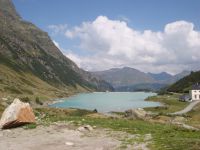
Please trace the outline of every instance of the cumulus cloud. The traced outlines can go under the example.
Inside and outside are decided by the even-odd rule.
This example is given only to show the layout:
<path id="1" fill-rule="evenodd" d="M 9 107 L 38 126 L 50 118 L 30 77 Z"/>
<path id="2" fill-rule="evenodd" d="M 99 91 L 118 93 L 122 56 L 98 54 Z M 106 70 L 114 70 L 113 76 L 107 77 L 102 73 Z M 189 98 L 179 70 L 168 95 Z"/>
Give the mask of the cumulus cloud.
<path id="1" fill-rule="evenodd" d="M 79 26 L 74 27 L 69 30 L 65 32 L 66 37 L 72 40 L 77 38 L 80 39 L 80 49 L 85 50 L 92 51 L 93 53 L 89 55 L 83 56 L 70 52 L 70 55 L 66 55 L 76 62 L 78 62 L 81 67 L 88 70 L 101 70 L 108 69 L 114 67 L 119 67 L 128 66 L 132 67 L 148 72 L 148 71 L 155 72 L 167 71 L 173 73 L 179 72 L 183 70 L 187 70 L 196 69 L 200 67 L 200 52 L 199 54 L 200 46 L 200 32 L 195 29 L 193 23 L 185 21 L 178 21 L 167 24 L 162 31 L 156 32 L 151 30 L 139 31 L 129 27 L 125 21 L 116 20 L 112 20 L 104 16 L 98 16 L 94 21 L 90 22 L 84 22 Z"/>

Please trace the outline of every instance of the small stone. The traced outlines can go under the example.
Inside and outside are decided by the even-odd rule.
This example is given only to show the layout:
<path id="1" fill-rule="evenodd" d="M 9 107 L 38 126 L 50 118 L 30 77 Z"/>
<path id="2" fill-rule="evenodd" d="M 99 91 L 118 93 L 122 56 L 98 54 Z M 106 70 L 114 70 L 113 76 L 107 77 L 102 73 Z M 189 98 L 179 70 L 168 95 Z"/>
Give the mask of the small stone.
<path id="1" fill-rule="evenodd" d="M 12 132 L 12 131 L 8 129 L 6 130 L 4 131 L 10 133 Z"/>
<path id="2" fill-rule="evenodd" d="M 84 125 L 86 126 L 82 126 L 77 129 L 78 131 L 83 132 L 88 131 L 92 131 L 94 129 L 89 125 Z"/>
<path id="3" fill-rule="evenodd" d="M 90 125 L 86 125 L 85 127 L 87 130 L 92 131 L 93 129 Z"/>
<path id="4" fill-rule="evenodd" d="M 8 101 L 8 98 L 2 98 L 3 101 Z"/>
<path id="5" fill-rule="evenodd" d="M 81 132 L 82 132 L 86 131 L 84 127 L 79 127 L 77 130 Z"/>
<path id="6" fill-rule="evenodd" d="M 75 144 L 71 142 L 65 142 L 65 145 L 69 146 L 73 146 Z"/>

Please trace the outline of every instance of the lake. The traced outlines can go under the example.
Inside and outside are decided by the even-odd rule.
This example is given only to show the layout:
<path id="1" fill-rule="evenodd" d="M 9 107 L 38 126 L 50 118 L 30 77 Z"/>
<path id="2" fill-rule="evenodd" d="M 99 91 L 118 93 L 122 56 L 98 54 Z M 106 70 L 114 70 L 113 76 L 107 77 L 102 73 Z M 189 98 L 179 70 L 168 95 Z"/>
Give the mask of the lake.
<path id="1" fill-rule="evenodd" d="M 52 107 L 65 108 L 76 108 L 92 110 L 97 109 L 99 113 L 100 112 L 105 113 L 113 111 L 124 111 L 128 109 L 135 108 L 153 107 L 160 106 L 161 104 L 157 102 L 144 101 L 147 97 L 156 95 L 156 93 L 146 92 L 94 92 L 92 93 L 84 93 L 73 96 L 68 98 L 58 99 L 59 100 L 63 100 L 50 106 Z"/>

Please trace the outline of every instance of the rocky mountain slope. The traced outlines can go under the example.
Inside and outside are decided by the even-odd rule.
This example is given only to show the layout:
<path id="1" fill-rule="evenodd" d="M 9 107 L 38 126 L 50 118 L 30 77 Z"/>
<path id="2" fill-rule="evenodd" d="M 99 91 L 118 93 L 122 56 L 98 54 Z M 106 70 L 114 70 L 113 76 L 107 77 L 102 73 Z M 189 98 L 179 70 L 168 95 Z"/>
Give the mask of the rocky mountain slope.
<path id="1" fill-rule="evenodd" d="M 111 86 L 104 81 L 96 79 L 87 72 L 77 67 L 77 65 L 69 59 L 64 56 L 61 52 L 54 44 L 50 38 L 47 33 L 44 32 L 31 23 L 24 21 L 19 15 L 16 11 L 14 6 L 11 0 L 0 0 L 0 59 L 1 71 L 0 78 L 2 79 L 0 82 L 0 92 L 6 92 L 6 89 L 13 89 L 19 93 L 23 93 L 23 89 L 19 89 L 21 82 L 24 87 L 22 86 L 24 88 L 27 86 L 34 89 L 29 89 L 33 94 L 38 92 L 42 93 L 36 89 L 45 83 L 45 87 L 52 87 L 49 89 L 58 89 L 57 92 L 62 90 L 68 93 L 72 92 L 94 90 L 104 90 L 108 88 L 109 91 Z M 35 89 L 33 86 L 36 79 L 38 83 Z M 30 80 L 32 79 L 27 76 L 31 76 L 35 80 Z M 13 76 L 9 76 L 11 73 Z M 44 91 L 48 90 L 44 88 Z M 14 77 L 16 74 L 16 78 Z"/>

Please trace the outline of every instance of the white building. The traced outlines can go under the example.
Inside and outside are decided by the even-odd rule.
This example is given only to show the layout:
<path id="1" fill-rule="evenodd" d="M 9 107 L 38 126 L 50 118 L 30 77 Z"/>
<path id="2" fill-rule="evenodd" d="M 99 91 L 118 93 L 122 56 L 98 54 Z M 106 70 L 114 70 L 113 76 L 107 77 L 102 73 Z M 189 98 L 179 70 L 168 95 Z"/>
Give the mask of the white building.
<path id="1" fill-rule="evenodd" d="M 200 100 L 200 83 L 196 83 L 196 84 L 192 86 L 192 90 L 190 90 L 190 94 L 191 100 Z"/>

